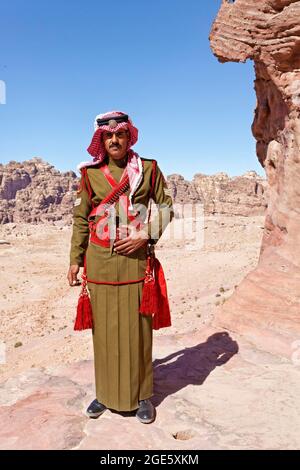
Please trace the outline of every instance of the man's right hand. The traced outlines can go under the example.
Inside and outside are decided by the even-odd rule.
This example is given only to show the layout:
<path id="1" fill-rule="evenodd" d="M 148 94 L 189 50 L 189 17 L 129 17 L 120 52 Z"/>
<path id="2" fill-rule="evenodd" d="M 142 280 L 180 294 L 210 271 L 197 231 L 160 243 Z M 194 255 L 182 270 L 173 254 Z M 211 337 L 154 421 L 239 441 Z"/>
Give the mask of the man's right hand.
<path id="1" fill-rule="evenodd" d="M 80 282 L 77 277 L 80 268 L 79 265 L 71 265 L 68 272 L 67 277 L 70 286 L 75 286 L 80 284 Z"/>

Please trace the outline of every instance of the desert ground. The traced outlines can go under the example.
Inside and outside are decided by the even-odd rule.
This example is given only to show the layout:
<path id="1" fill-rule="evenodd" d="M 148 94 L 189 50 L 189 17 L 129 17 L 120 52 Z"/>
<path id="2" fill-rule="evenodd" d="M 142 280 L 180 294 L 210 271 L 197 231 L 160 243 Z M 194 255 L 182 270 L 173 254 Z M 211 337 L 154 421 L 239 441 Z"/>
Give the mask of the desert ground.
<path id="1" fill-rule="evenodd" d="M 1 285 L 1 316 L 0 413 L 2 425 L 0 432 L 0 449 L 276 449 L 300 447 L 300 424 L 297 411 L 300 405 L 300 366 L 291 359 L 278 357 L 257 349 L 242 338 L 211 325 L 215 314 L 246 274 L 257 265 L 264 222 L 264 216 L 251 217 L 221 216 L 205 216 L 203 228 L 203 245 L 194 240 L 169 240 L 164 235 L 157 245 L 156 253 L 163 266 L 167 280 L 173 326 L 154 333 L 154 403 L 157 409 L 157 419 L 150 425 L 143 425 L 132 415 L 116 413 L 108 410 L 97 420 L 89 420 L 84 414 L 85 408 L 94 397 L 93 356 L 91 331 L 75 332 L 73 328 L 79 287 L 69 287 L 66 277 L 68 268 L 71 227 L 63 225 L 4 224 L 0 227 Z"/>

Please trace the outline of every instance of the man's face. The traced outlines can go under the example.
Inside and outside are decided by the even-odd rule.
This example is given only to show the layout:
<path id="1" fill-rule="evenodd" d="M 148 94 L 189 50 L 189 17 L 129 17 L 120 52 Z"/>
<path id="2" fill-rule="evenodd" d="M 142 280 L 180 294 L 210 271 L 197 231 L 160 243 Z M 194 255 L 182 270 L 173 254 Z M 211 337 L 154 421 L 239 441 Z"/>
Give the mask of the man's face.
<path id="1" fill-rule="evenodd" d="M 127 147 L 129 139 L 129 131 L 126 129 L 121 129 L 115 132 L 105 131 L 103 133 L 103 141 L 107 154 L 112 158 L 116 160 L 120 160 L 120 159 L 124 158 L 127 152 Z"/>

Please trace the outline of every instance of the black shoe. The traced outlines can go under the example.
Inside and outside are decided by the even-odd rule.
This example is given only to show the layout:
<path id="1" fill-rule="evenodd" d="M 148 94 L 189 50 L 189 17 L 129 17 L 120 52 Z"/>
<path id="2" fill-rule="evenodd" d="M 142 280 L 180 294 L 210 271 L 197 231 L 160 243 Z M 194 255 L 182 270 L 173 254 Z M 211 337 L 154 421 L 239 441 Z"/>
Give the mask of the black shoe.
<path id="1" fill-rule="evenodd" d="M 101 403 L 96 399 L 94 400 L 93 400 L 89 406 L 86 411 L 87 416 L 91 418 L 98 418 L 107 408 Z"/>
<path id="2" fill-rule="evenodd" d="M 154 421 L 155 419 L 155 409 L 153 405 L 150 400 L 143 400 L 139 401 L 139 407 L 136 413 L 136 417 L 141 423 L 148 424 Z"/>

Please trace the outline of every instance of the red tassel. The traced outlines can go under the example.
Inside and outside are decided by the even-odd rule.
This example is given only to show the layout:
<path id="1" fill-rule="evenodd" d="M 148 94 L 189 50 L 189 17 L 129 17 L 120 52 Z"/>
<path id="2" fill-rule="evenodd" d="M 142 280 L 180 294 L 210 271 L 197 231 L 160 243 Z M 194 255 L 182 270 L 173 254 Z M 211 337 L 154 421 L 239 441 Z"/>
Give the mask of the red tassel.
<path id="1" fill-rule="evenodd" d="M 158 313 L 158 306 L 157 287 L 153 271 L 153 258 L 148 255 L 147 261 L 146 276 L 144 282 L 142 298 L 141 304 L 139 309 L 141 314 L 148 315 L 152 315 Z"/>
<path id="2" fill-rule="evenodd" d="M 78 301 L 76 318 L 74 326 L 74 330 L 81 330 L 93 328 L 92 309 L 90 299 L 88 292 L 86 288 L 86 276 L 83 275 L 82 278 L 83 279 L 82 288 Z"/>
<path id="3" fill-rule="evenodd" d="M 148 256 L 147 261 L 146 277 L 144 283 L 142 299 L 140 307 L 140 313 L 146 315 L 153 315 L 152 326 L 155 330 L 166 327 L 171 326 L 171 320 L 170 311 L 167 293 L 167 287 L 162 266 L 157 258 Z"/>
<path id="4" fill-rule="evenodd" d="M 152 325 L 153 329 L 157 330 L 163 328 L 171 326 L 171 318 L 169 305 L 167 291 L 167 286 L 165 278 L 163 269 L 158 259 L 155 257 L 154 263 L 154 267 L 155 275 L 157 286 L 157 297 L 158 301 L 159 309 L 155 315 L 154 314 Z"/>

